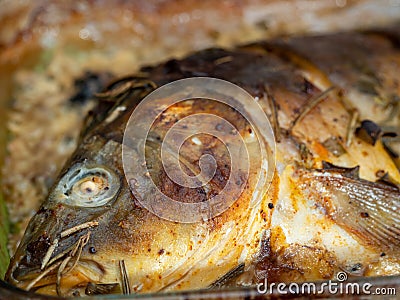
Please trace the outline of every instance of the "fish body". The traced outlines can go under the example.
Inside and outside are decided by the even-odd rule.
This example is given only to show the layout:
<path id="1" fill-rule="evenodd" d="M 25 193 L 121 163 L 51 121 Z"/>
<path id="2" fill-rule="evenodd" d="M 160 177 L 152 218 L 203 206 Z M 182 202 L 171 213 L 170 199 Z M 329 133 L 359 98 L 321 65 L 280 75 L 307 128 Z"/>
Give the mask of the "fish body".
<path id="1" fill-rule="evenodd" d="M 78 147 L 66 165 L 42 206 L 33 218 L 11 262 L 6 280 L 19 287 L 45 294 L 80 295 L 97 293 L 113 293 L 156 292 L 210 288 L 222 285 L 250 285 L 267 278 L 269 282 L 333 279 L 342 270 L 353 276 L 392 275 L 400 273 L 399 184 L 400 176 L 395 153 L 397 144 L 388 138 L 395 135 L 384 133 L 386 129 L 398 130 L 400 118 L 398 113 L 400 89 L 396 76 L 400 63 L 399 28 L 361 33 L 347 33 L 261 42 L 238 47 L 232 50 L 212 49 L 197 52 L 185 58 L 142 69 L 143 74 L 120 80 L 99 97 L 104 98 L 95 114 L 89 116 Z M 222 79 L 238 85 L 252 95 L 271 122 L 276 141 L 275 166 L 268 187 L 257 197 L 253 185 L 255 178 L 251 168 L 248 184 L 239 197 L 226 211 L 214 217 L 193 223 L 182 223 L 163 219 L 146 209 L 135 196 L 124 174 L 123 151 L 124 132 L 130 117 L 140 102 L 156 88 L 177 80 L 192 77 L 210 77 Z M 203 202 L 222 190 L 228 179 L 231 168 L 224 145 L 212 136 L 200 136 L 183 147 L 181 162 L 192 175 L 198 173 L 198 158 L 205 153 L 213 156 L 217 163 L 215 176 L 204 186 L 192 189 L 178 185 L 169 178 L 162 166 L 159 153 L 163 139 L 171 125 L 193 114 L 206 113 L 216 115 L 233 124 L 243 138 L 250 143 L 255 137 L 246 121 L 238 111 L 207 99 L 186 100 L 163 110 L 154 123 L 146 148 L 149 176 L 156 182 L 162 192 L 179 201 L 187 203 Z M 362 127 L 360 122 L 367 119 L 383 129 L 372 142 L 359 133 L 371 136 L 371 129 Z"/>

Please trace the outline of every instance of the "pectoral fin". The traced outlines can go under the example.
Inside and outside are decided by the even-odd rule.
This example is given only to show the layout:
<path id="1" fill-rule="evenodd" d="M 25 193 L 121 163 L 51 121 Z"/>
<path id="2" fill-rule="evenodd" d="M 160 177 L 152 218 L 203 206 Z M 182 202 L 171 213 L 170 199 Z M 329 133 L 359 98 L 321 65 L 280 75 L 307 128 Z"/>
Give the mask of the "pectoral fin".
<path id="1" fill-rule="evenodd" d="M 318 196 L 314 198 L 327 215 L 335 221 L 340 226 L 344 228 L 353 235 L 360 239 L 362 243 L 387 251 L 394 251 L 399 249 L 400 245 L 400 191 L 397 187 L 382 183 L 369 181 L 361 179 L 348 169 L 344 172 L 331 166 L 331 168 L 302 173 L 302 182 L 307 185 L 311 195 Z"/>

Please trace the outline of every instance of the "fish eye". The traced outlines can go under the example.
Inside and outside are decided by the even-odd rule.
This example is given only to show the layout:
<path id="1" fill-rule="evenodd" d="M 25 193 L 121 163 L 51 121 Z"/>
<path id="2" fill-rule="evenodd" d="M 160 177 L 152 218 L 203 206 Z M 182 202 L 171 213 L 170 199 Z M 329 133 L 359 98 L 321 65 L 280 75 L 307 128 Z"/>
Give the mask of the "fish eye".
<path id="1" fill-rule="evenodd" d="M 116 174 L 108 168 L 101 166 L 92 167 L 82 166 L 76 166 L 68 171 L 61 180 L 58 186 L 59 191 L 62 195 L 62 202 L 71 206 L 90 207 L 97 207 L 105 205 L 114 198 L 120 187 L 120 182 Z"/>

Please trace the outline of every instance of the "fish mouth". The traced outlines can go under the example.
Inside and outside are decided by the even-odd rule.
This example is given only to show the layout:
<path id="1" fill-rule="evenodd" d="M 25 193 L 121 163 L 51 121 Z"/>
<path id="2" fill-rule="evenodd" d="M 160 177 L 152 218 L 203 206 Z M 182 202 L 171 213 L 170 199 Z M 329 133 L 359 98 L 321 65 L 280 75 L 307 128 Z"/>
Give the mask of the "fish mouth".
<path id="1" fill-rule="evenodd" d="M 90 240 L 91 234 L 90 228 L 98 225 L 98 221 L 91 221 L 77 225 L 73 222 L 69 228 L 63 231 L 59 230 L 60 223 L 57 223 L 57 214 L 50 218 L 46 218 L 47 222 L 40 222 L 38 225 L 37 219 L 46 219 L 38 213 L 30 224 L 26 233 L 12 260 L 7 272 L 5 279 L 11 284 L 24 290 L 47 294 L 63 296 L 72 296 L 78 293 L 85 292 L 85 287 L 90 283 L 98 283 L 104 274 L 105 269 L 99 262 L 94 260 L 86 255 L 88 251 L 86 246 Z"/>
<path id="2" fill-rule="evenodd" d="M 83 259 L 79 261 L 74 261 L 68 258 L 72 256 L 68 256 L 53 263 L 43 270 L 38 267 L 32 267 L 30 268 L 23 264 L 16 264 L 10 273 L 8 281 L 17 287 L 25 290 L 40 294 L 55 295 L 64 297 L 69 296 L 91 295 L 115 293 L 120 292 L 119 283 L 111 282 L 103 282 L 100 280 L 105 271 L 104 267 L 99 262 L 92 259 Z"/>
<path id="3" fill-rule="evenodd" d="M 62 285 L 67 285 L 66 290 L 68 290 L 74 285 L 87 285 L 88 282 L 97 282 L 92 280 L 92 276 L 88 276 L 83 272 L 77 272 L 84 265 L 86 269 L 91 269 L 92 264 L 94 269 L 101 273 L 104 268 L 97 262 L 90 262 L 91 257 L 87 256 L 88 250 L 87 245 L 91 237 L 93 231 L 99 224 L 97 220 L 98 216 L 102 214 L 102 208 L 90 210 L 92 214 L 88 217 L 88 212 L 84 210 L 78 212 L 72 207 L 60 205 L 42 206 L 36 214 L 31 220 L 23 237 L 13 257 L 6 273 L 5 280 L 13 285 L 28 291 L 30 290 L 34 291 L 40 287 L 56 284 L 57 290 L 57 294 L 62 294 L 59 290 Z M 62 282 L 70 282 L 66 278 L 71 277 L 70 274 L 74 274 L 79 280 L 68 284 L 62 284 Z M 54 203 L 59 203 L 59 194 L 52 194 L 50 197 Z M 85 264 L 81 263 L 84 258 L 86 260 Z M 94 279 L 99 278 L 94 275 Z"/>

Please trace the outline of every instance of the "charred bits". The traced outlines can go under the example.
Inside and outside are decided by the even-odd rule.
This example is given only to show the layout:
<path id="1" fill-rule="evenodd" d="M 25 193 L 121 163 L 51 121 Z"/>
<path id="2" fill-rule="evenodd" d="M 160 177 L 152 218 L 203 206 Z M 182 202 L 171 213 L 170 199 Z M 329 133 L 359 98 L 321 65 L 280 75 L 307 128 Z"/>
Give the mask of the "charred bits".
<path id="1" fill-rule="evenodd" d="M 27 246 L 26 250 L 25 263 L 28 265 L 36 265 L 40 263 L 41 261 L 42 255 L 46 252 L 50 245 L 50 239 L 46 233 L 44 233 L 36 240 L 30 242 Z"/>
<path id="2" fill-rule="evenodd" d="M 68 101 L 72 104 L 85 104 L 89 100 L 97 93 L 103 90 L 106 85 L 110 80 L 113 76 L 107 72 L 103 72 L 95 73 L 90 71 L 86 71 L 81 77 L 75 79 L 74 83 L 75 93 Z"/>

